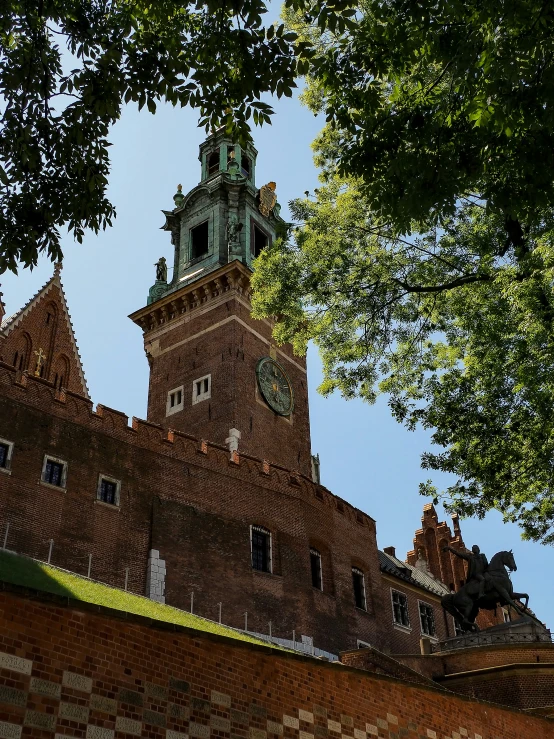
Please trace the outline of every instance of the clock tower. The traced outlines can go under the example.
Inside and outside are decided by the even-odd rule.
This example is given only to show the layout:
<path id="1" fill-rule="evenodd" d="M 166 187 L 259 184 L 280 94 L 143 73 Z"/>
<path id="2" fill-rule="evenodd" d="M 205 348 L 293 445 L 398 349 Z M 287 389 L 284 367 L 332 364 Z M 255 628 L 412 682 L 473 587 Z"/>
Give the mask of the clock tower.
<path id="1" fill-rule="evenodd" d="M 156 281 L 150 289 L 146 306 L 129 317 L 143 329 L 145 350 L 150 364 L 148 420 L 271 462 L 312 477 L 306 365 L 304 358 L 295 356 L 289 344 L 278 348 L 272 340 L 272 322 L 251 318 L 250 281 L 253 260 L 286 226 L 280 215 L 273 182 L 258 189 L 255 182 L 256 150 L 250 144 L 243 149 L 221 131 L 212 134 L 200 147 L 201 181 L 185 196 L 178 187 L 172 210 L 165 211 L 164 229 L 170 233 L 174 251 L 172 275 L 169 280 L 165 257 L 156 264 Z"/>

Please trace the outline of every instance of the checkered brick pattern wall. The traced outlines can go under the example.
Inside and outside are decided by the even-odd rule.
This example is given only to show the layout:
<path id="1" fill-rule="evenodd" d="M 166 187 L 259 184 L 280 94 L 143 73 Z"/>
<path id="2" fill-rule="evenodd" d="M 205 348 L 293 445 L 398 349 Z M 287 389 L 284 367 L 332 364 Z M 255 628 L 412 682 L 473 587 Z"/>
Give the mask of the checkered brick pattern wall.
<path id="1" fill-rule="evenodd" d="M 136 617 L 122 618 L 30 598 L 7 591 L 0 593 L 0 739 L 67 739 L 121 739 L 140 736 L 152 739 L 405 739 L 554 739 L 554 723 L 441 691 L 332 664 L 189 630 L 153 624 Z"/>

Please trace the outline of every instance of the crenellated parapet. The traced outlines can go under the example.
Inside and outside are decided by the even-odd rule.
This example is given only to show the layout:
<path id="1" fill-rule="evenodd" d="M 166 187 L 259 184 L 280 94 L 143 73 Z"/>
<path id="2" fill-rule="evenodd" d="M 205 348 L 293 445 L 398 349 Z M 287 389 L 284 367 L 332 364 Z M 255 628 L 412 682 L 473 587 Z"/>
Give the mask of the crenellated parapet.
<path id="1" fill-rule="evenodd" d="M 99 432 L 130 445 L 189 464 L 205 467 L 277 490 L 286 490 L 289 495 L 299 497 L 315 506 L 325 506 L 359 524 L 368 525 L 374 530 L 374 520 L 366 514 L 335 495 L 325 487 L 316 483 L 298 471 L 288 469 L 280 465 L 237 451 L 231 453 L 227 447 L 177 430 L 161 426 L 136 417 L 129 418 L 125 413 L 100 404 L 94 405 L 90 399 L 69 391 L 56 389 L 51 382 L 24 372 L 18 371 L 12 366 L 0 361 L 0 399 L 4 397 L 38 409 L 48 415 L 78 425 L 91 433 Z"/>

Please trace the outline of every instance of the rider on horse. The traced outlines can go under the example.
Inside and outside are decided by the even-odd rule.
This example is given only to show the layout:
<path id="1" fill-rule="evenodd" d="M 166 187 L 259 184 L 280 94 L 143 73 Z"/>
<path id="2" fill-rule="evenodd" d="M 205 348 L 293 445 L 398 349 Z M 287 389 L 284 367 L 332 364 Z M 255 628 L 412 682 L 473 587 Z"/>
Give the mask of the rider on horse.
<path id="1" fill-rule="evenodd" d="M 449 551 L 468 562 L 468 568 L 467 581 L 468 583 L 473 580 L 479 582 L 479 587 L 478 598 L 482 598 L 485 593 L 485 588 L 486 582 L 490 581 L 490 576 L 487 572 L 488 566 L 488 561 L 486 556 L 480 552 L 480 548 L 475 544 L 472 548 L 472 552 L 468 553 L 455 549 L 449 545 L 443 547 L 443 551 Z"/>

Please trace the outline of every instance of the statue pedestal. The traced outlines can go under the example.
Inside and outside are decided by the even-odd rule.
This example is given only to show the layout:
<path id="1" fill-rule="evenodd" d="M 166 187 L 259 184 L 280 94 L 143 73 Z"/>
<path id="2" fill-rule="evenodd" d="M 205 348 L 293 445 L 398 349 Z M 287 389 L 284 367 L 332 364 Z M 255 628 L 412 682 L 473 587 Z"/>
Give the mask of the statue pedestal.
<path id="1" fill-rule="evenodd" d="M 433 646 L 433 653 L 479 646 L 523 643 L 552 642 L 551 632 L 542 624 L 530 615 L 526 615 L 515 620 L 493 626 L 478 632 L 466 634 L 451 638 Z"/>

